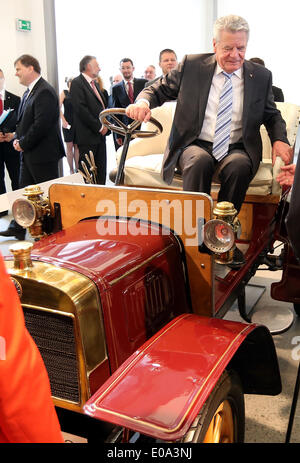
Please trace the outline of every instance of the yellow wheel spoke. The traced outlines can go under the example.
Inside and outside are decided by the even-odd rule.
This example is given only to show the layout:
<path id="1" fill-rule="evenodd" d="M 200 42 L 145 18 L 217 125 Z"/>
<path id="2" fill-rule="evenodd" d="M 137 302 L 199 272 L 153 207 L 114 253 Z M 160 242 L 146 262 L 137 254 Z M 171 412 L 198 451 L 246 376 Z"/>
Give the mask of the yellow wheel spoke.
<path id="1" fill-rule="evenodd" d="M 205 443 L 232 443 L 234 440 L 234 423 L 232 410 L 229 402 L 226 400 L 222 402 L 216 411 L 211 421 L 203 441 Z"/>

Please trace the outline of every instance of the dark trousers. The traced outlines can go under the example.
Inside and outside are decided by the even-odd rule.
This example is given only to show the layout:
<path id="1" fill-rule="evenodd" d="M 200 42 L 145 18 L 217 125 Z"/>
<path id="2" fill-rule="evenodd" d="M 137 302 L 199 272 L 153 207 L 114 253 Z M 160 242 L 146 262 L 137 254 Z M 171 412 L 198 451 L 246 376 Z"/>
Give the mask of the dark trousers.
<path id="1" fill-rule="evenodd" d="M 243 148 L 242 144 L 236 144 L 230 146 L 229 154 L 218 163 L 211 153 L 211 143 L 196 141 L 195 143 L 187 147 L 180 156 L 178 164 L 182 173 L 183 183 L 183 190 L 199 192 L 210 194 L 212 181 L 216 180 L 221 184 L 218 196 L 218 201 L 228 201 L 233 203 L 238 212 L 239 212 L 243 202 L 249 185 L 253 177 L 251 160 Z"/>
<path id="2" fill-rule="evenodd" d="M 20 153 L 14 149 L 11 142 L 2 142 L 0 145 L 0 194 L 6 193 L 5 178 L 5 166 L 6 166 L 9 176 L 11 182 L 11 186 L 12 190 L 17 190 L 19 187 L 20 162 Z"/>
<path id="3" fill-rule="evenodd" d="M 97 184 L 102 184 L 103 186 L 106 182 L 107 162 L 106 146 L 106 142 L 104 139 L 103 142 L 95 145 L 83 144 L 78 144 L 79 154 L 79 168 L 83 173 L 84 171 L 81 164 L 82 160 L 90 171 L 89 164 L 85 156 L 87 154 L 92 151 L 94 158 L 95 164 L 97 168 Z"/>
<path id="4" fill-rule="evenodd" d="M 58 160 L 44 163 L 36 164 L 31 164 L 26 158 L 26 153 L 24 156 L 22 153 L 21 158 L 20 175 L 19 184 L 19 188 L 25 188 L 26 186 L 33 185 L 55 179 L 59 177 L 59 173 Z"/>

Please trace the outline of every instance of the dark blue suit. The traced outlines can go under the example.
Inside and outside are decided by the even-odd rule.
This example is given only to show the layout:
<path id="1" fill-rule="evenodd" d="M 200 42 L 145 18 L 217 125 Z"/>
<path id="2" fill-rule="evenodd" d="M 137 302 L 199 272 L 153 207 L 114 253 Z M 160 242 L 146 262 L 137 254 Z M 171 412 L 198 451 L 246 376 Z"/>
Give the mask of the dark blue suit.
<path id="1" fill-rule="evenodd" d="M 125 108 L 131 103 L 126 90 L 124 80 L 112 86 L 111 107 L 116 108 Z M 133 78 L 133 87 L 134 101 L 137 96 L 143 89 L 148 81 L 146 79 L 138 78 Z M 127 126 L 132 120 L 125 116 L 118 116 Z M 119 146 L 116 141 L 117 138 L 123 138 L 122 136 L 114 133 L 115 146 L 118 150 Z"/>
<path id="2" fill-rule="evenodd" d="M 65 154 L 60 127 L 60 119 L 59 102 L 58 97 L 53 87 L 45 80 L 41 77 L 34 86 L 27 98 L 24 110 L 19 114 L 16 129 L 16 136 L 22 149 L 21 161 L 20 188 L 54 179 L 59 177 L 58 162 Z"/>

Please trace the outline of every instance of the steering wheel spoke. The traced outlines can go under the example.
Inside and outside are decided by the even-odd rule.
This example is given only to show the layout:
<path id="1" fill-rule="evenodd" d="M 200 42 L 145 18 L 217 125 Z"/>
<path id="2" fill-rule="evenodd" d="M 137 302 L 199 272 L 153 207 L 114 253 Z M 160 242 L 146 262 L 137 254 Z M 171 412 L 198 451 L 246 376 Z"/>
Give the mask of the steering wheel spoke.
<path id="1" fill-rule="evenodd" d="M 128 125 L 128 128 L 131 133 L 133 133 L 137 127 L 138 128 L 141 124 L 141 122 L 139 121 L 134 121 Z"/>
<path id="2" fill-rule="evenodd" d="M 150 118 L 149 122 L 155 126 L 155 130 L 137 130 L 141 123 L 142 122 L 134 120 L 130 124 L 126 126 L 123 121 L 116 117 L 116 115 L 126 115 L 126 110 L 123 108 L 111 108 L 105 110 L 101 112 L 99 117 L 102 124 L 110 130 L 124 136 L 124 140 L 122 152 L 115 181 L 115 185 L 119 185 L 123 183 L 124 179 L 124 168 L 128 150 L 129 146 L 130 140 L 134 138 L 148 138 L 156 136 L 162 133 L 163 129 L 161 124 L 154 118 Z M 119 125 L 117 126 L 111 122 L 111 120 L 115 121 Z"/>
<path id="3" fill-rule="evenodd" d="M 121 127 L 125 130 L 127 129 L 126 123 L 125 125 L 119 118 L 118 119 L 115 115 L 111 115 L 110 118 L 114 120 L 118 125 L 114 127 L 118 128 Z M 113 127 L 113 124 L 112 125 Z"/>
<path id="4" fill-rule="evenodd" d="M 161 124 L 155 119 L 151 117 L 149 121 L 157 128 L 153 131 L 149 130 L 147 131 L 143 131 L 135 130 L 141 125 L 141 121 L 134 121 L 127 125 L 122 121 L 115 115 L 126 115 L 126 110 L 123 108 L 111 108 L 105 110 L 100 113 L 100 122 L 110 130 L 124 136 L 127 134 L 134 134 L 134 138 L 140 137 L 143 138 L 148 137 L 152 137 L 160 134 L 163 130 Z M 118 125 L 114 125 L 111 121 L 112 118 Z"/>

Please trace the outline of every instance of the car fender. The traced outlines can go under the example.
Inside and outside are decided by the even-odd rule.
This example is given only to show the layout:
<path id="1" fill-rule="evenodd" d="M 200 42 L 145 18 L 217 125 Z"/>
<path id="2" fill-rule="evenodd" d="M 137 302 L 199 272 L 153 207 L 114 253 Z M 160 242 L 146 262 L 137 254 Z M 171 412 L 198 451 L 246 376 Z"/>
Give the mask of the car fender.
<path id="1" fill-rule="evenodd" d="M 281 383 L 276 354 L 272 338 L 267 327 L 199 316 L 194 314 L 183 314 L 173 320 L 148 341 L 122 364 L 84 406 L 84 412 L 92 417 L 107 421 L 159 439 L 173 441 L 181 438 L 190 427 L 197 414 L 204 404 L 225 368 L 235 368 L 240 375 L 245 393 L 268 394 L 275 395 L 281 391 Z"/>

